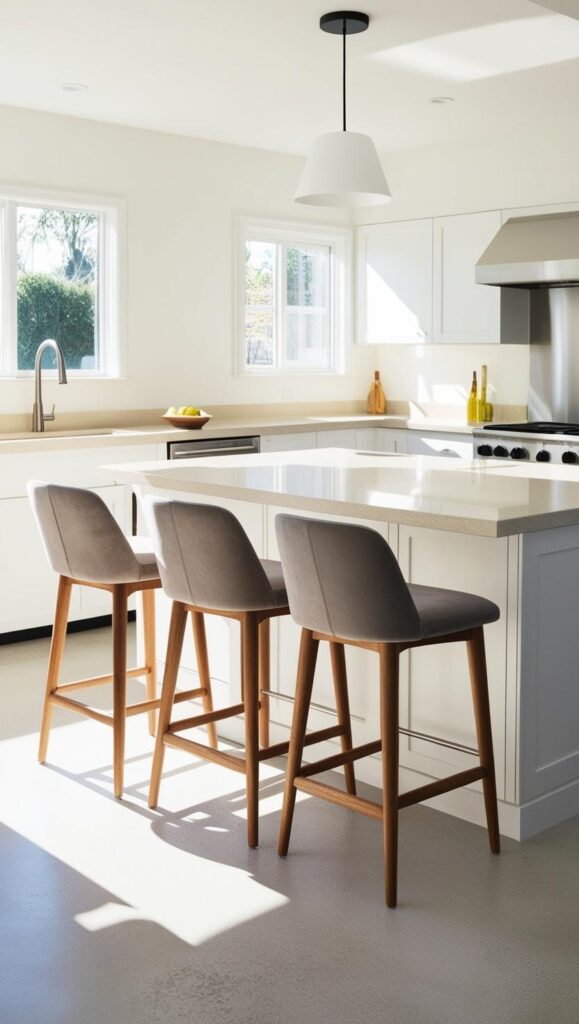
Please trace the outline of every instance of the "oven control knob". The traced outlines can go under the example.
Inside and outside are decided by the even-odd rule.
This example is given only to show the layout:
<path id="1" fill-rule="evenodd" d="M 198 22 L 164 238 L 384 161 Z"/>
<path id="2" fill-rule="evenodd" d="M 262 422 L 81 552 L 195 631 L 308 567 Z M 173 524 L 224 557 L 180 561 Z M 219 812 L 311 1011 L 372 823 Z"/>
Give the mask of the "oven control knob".
<path id="1" fill-rule="evenodd" d="M 577 461 L 577 454 L 572 451 L 565 451 L 562 456 L 562 462 L 566 464 L 575 464 Z"/>
<path id="2" fill-rule="evenodd" d="M 501 445 L 497 445 L 494 449 L 494 455 L 498 457 L 507 457 L 508 453 L 507 448 Z"/>
<path id="3" fill-rule="evenodd" d="M 521 460 L 527 458 L 527 453 L 525 449 L 521 447 L 514 447 L 511 451 L 511 457 L 516 460 Z"/>
<path id="4" fill-rule="evenodd" d="M 539 450 L 536 455 L 536 462 L 546 462 L 550 461 L 550 453 L 546 450 Z"/>
<path id="5" fill-rule="evenodd" d="M 480 444 L 477 448 L 478 455 L 485 457 L 492 456 L 493 452 L 492 446 L 489 444 Z"/>

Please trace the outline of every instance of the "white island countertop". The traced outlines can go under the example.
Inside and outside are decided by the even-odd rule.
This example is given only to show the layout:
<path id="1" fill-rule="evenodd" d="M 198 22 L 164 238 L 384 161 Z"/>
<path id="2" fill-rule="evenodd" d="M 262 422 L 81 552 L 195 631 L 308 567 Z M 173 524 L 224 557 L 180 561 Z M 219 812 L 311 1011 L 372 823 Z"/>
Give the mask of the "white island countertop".
<path id="1" fill-rule="evenodd" d="M 490 537 L 501 537 L 579 524 L 579 469 L 572 467 L 423 456 L 392 455 L 328 448 L 302 451 L 209 458 L 187 462 L 157 462 L 125 464 L 106 467 L 116 479 L 141 486 L 148 492 L 162 491 L 182 496 L 207 495 L 296 509 L 383 522 L 393 522 L 453 532 Z"/>

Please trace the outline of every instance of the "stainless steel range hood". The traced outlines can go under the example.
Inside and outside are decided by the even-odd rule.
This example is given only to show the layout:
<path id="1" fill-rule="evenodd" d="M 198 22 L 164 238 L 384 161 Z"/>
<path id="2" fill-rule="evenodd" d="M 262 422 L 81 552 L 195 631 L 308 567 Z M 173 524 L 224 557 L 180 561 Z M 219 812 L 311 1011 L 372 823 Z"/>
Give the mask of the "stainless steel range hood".
<path id="1" fill-rule="evenodd" d="M 475 269 L 475 279 L 477 283 L 491 285 L 530 288 L 569 285 L 579 285 L 579 212 L 563 213 L 511 218 L 507 220 L 480 258 Z"/>

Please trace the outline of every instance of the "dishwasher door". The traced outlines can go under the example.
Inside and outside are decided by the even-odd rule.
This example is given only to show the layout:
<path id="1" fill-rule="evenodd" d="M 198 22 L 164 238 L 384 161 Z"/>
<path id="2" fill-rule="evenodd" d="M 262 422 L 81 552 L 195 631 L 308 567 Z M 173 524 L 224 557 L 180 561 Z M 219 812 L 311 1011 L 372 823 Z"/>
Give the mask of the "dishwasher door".
<path id="1" fill-rule="evenodd" d="M 239 437 L 212 439 L 203 439 L 187 441 L 171 442 L 167 444 L 167 456 L 169 460 L 182 459 L 192 459 L 204 457 L 214 457 L 235 454 L 258 453 L 260 449 L 260 436 L 250 436 L 248 437 Z"/>

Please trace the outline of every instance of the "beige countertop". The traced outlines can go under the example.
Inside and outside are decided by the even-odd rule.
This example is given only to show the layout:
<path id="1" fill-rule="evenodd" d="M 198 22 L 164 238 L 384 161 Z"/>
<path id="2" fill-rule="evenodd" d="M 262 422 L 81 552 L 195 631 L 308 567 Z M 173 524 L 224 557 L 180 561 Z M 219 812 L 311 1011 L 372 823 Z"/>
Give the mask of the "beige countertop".
<path id="1" fill-rule="evenodd" d="M 42 435 L 29 432 L 0 434 L 0 454 L 83 449 L 99 447 L 105 448 L 123 445 L 153 444 L 166 442 L 243 436 L 372 427 L 387 429 L 411 429 L 426 433 L 430 431 L 445 433 L 472 434 L 473 427 L 456 420 L 410 419 L 403 415 L 376 415 L 363 414 L 267 418 L 263 417 L 227 419 L 216 417 L 200 430 L 180 430 L 164 424 L 135 427 L 101 428 L 63 431 L 47 430 Z"/>
<path id="2" fill-rule="evenodd" d="M 495 462 L 357 452 L 338 448 L 209 458 L 194 463 L 162 462 L 128 464 L 105 467 L 116 479 L 185 497 L 197 494 L 255 502 L 299 510 L 425 527 L 457 533 L 499 537 L 579 524 L 579 476 L 575 467 Z"/>

